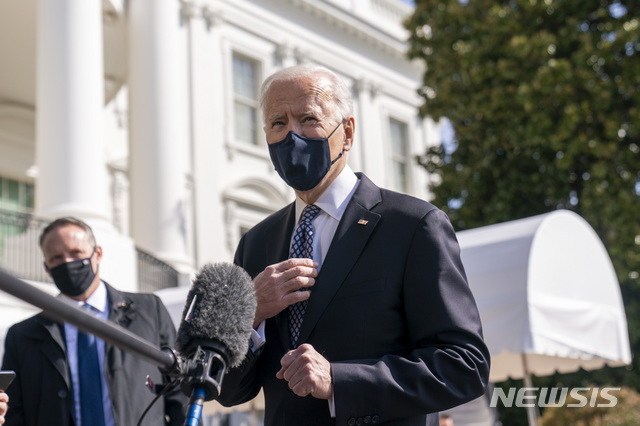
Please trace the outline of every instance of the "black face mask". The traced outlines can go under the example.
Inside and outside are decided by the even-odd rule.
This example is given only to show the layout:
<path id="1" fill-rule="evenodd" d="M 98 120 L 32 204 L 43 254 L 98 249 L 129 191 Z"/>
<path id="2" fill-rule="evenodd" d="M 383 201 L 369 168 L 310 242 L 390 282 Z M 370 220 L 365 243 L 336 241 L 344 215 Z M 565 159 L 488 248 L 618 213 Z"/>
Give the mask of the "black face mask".
<path id="1" fill-rule="evenodd" d="M 301 191 L 307 191 L 317 186 L 337 160 L 343 156 L 343 150 L 334 161 L 330 158 L 330 148 L 328 140 L 343 122 L 341 121 L 327 138 L 310 138 L 300 135 L 293 131 L 289 131 L 285 138 L 278 142 L 268 145 L 269 152 L 276 171 L 287 184 L 294 189 Z"/>
<path id="2" fill-rule="evenodd" d="M 93 270 L 91 260 L 95 251 L 94 247 L 94 251 L 89 258 L 76 260 L 59 265 L 49 270 L 52 278 L 58 289 L 64 294 L 71 297 L 75 297 L 84 293 L 90 286 L 96 275 Z"/>

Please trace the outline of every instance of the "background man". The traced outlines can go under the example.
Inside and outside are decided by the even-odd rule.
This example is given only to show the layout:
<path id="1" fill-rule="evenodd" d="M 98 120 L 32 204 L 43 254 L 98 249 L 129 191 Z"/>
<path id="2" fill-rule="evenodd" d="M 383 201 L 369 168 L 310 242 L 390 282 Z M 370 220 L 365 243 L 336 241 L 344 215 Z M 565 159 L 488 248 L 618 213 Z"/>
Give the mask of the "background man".
<path id="1" fill-rule="evenodd" d="M 74 325 L 55 323 L 40 313 L 11 327 L 6 336 L 3 369 L 14 370 L 18 374 L 7 390 L 11 400 L 11 409 L 7 414 L 7 424 L 12 426 L 27 425 L 82 425 L 117 425 L 122 426 L 135 425 L 154 397 L 144 383 L 148 374 L 155 384 L 162 384 L 163 378 L 158 368 L 128 353 L 89 334 L 81 333 Z M 96 316 L 113 321 L 157 346 L 173 346 L 175 339 L 175 328 L 165 307 L 157 296 L 148 294 L 121 293 L 100 279 L 99 266 L 103 253 L 101 247 L 97 245 L 91 227 L 78 219 L 67 217 L 55 220 L 44 229 L 39 240 L 45 259 L 44 265 L 64 297 L 70 298 Z M 164 399 L 157 402 L 145 417 L 143 425 L 183 425 L 187 398 L 178 390 L 166 395 Z"/>
<path id="2" fill-rule="evenodd" d="M 327 69 L 314 66 L 298 66 L 279 71 L 264 82 L 260 93 L 269 152 L 277 172 L 297 193 L 295 202 L 265 219 L 246 234 L 238 245 L 235 261 L 253 276 L 258 303 L 254 324 L 253 348 L 240 368 L 231 371 L 224 380 L 219 401 L 228 406 L 247 401 L 264 388 L 267 426 L 340 425 L 379 423 L 399 425 L 438 425 L 438 412 L 483 395 L 489 376 L 489 353 L 483 341 L 477 308 L 467 283 L 454 231 L 446 215 L 430 203 L 377 187 L 364 174 L 354 174 L 346 163 L 354 140 L 355 122 L 350 92 L 343 82 Z"/>

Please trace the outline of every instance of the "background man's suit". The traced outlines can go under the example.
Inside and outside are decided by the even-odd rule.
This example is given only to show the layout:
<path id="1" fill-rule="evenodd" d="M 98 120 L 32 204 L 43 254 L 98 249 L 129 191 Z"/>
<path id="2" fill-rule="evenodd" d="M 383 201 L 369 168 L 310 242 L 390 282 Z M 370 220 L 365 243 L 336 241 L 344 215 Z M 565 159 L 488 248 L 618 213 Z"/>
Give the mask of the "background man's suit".
<path id="1" fill-rule="evenodd" d="M 452 226 L 444 213 L 427 202 L 379 188 L 363 175 L 357 174 L 361 181 L 340 222 L 309 299 L 298 342 L 310 344 L 332 363 L 336 421 L 330 417 L 327 401 L 308 396 L 302 399 L 290 391 L 285 381 L 276 378 L 282 356 L 290 349 L 287 324 L 287 310 L 266 321 L 266 343 L 257 357 L 250 351 L 242 366 L 229 372 L 224 380 L 219 401 L 225 405 L 237 404 L 253 398 L 264 385 L 267 411 L 264 418 L 268 425 L 339 425 L 388 422 L 395 425 L 413 425 L 438 424 L 438 414 L 426 415 L 482 395 L 488 379 L 489 353 L 482 339 L 477 309 L 467 284 Z M 254 277 L 267 266 L 286 259 L 295 222 L 295 209 L 293 204 L 270 216 L 247 233 L 238 246 L 235 261 Z"/>
<path id="2" fill-rule="evenodd" d="M 8 412 L 6 425 L 51 426 L 63 426 L 74 425 L 73 394 L 67 358 L 63 326 L 39 314 L 11 327 L 7 333 L 3 368 L 17 371 L 17 377 L 7 391 L 10 397 L 11 406 Z M 155 396 L 145 387 L 145 379 L 148 374 L 156 385 L 164 382 L 158 368 L 110 344 L 105 343 L 105 368 L 116 424 L 120 426 L 135 425 L 144 410 Z M 159 347 L 164 345 L 175 346 L 175 328 L 165 307 L 157 296 L 149 294 L 123 293 L 106 284 L 110 308 L 109 319 L 155 345 Z M 143 425 L 154 426 L 165 424 L 163 415 L 169 414 L 172 420 L 171 425 L 183 425 L 186 398 L 178 389 L 163 400 L 158 400 L 145 418 Z"/>

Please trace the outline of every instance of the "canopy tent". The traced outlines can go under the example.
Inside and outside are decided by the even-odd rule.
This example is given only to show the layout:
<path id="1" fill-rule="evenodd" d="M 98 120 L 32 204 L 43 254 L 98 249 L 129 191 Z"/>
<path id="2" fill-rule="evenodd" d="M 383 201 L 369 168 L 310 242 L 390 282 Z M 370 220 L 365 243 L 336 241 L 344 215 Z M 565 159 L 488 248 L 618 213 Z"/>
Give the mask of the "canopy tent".
<path id="1" fill-rule="evenodd" d="M 631 360 L 626 319 L 617 277 L 605 248 L 596 234 L 586 221 L 576 214 L 566 210 L 559 210 L 544 215 L 458 232 L 462 260 L 483 321 L 484 337 L 492 355 L 491 382 L 500 382 L 508 378 L 519 379 L 530 373 L 541 376 L 549 375 L 555 372 L 572 372 L 581 367 L 587 370 L 598 369 L 605 365 L 618 366 L 629 364 Z"/>
<path id="2" fill-rule="evenodd" d="M 565 210 L 558 211 L 519 220 L 458 232 L 462 260 L 482 318 L 484 335 L 492 357 L 490 382 L 501 382 L 508 378 L 525 380 L 525 385 L 529 387 L 530 374 L 541 376 L 575 371 L 581 368 L 588 370 L 599 369 L 605 365 L 620 366 L 629 364 L 631 360 L 626 319 L 618 281 L 609 257 L 601 241 L 587 222 L 575 213 Z"/>

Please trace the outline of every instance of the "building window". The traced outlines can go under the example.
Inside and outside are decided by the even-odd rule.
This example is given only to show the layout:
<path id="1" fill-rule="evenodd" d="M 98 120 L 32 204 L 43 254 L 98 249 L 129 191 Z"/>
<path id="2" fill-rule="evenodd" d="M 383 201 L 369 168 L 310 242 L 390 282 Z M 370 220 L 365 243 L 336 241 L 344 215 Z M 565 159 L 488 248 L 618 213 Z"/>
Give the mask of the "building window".
<path id="1" fill-rule="evenodd" d="M 258 145 L 259 125 L 259 104 L 258 95 L 260 75 L 259 74 L 259 62 L 248 57 L 233 52 L 233 76 L 234 98 L 234 123 L 235 139 L 242 142 L 254 145 Z"/>
<path id="2" fill-rule="evenodd" d="M 398 120 L 391 118 L 389 122 L 391 146 L 391 161 L 393 185 L 394 189 L 400 192 L 408 193 L 410 188 L 409 185 L 409 170 L 410 162 L 409 153 L 408 128 L 407 124 Z"/>
<path id="3" fill-rule="evenodd" d="M 8 211 L 26 213 L 32 213 L 34 206 L 34 188 L 33 184 L 2 177 L 0 177 L 0 208 Z"/>
<path id="4" fill-rule="evenodd" d="M 3 177 L 0 177 L 0 266 L 20 278 L 46 282 L 50 282 L 41 265 L 41 254 L 37 244 L 38 236 L 46 222 L 32 218 L 31 214 L 34 208 L 34 188 L 33 184 Z"/>

